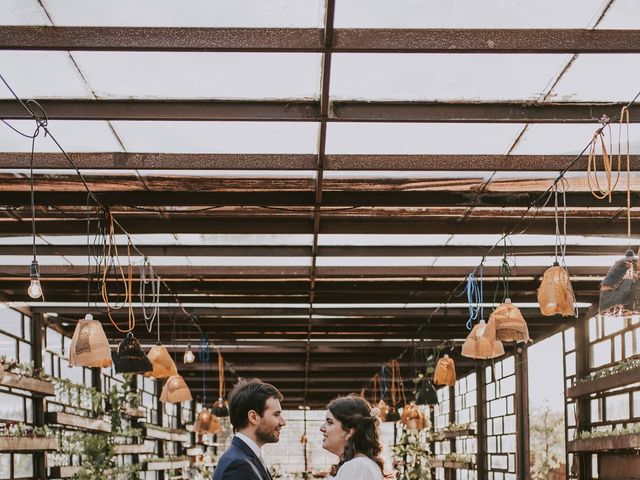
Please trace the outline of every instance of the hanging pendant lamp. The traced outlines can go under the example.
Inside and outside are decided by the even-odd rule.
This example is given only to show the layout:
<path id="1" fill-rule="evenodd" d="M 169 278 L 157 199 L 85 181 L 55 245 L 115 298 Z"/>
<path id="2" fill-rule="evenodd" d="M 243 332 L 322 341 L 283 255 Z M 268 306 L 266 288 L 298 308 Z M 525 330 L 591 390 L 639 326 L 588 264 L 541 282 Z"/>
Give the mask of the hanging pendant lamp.
<path id="1" fill-rule="evenodd" d="M 612 315 L 628 317 L 640 314 L 640 269 L 638 264 L 639 260 L 631 249 L 631 186 L 629 130 L 630 118 L 629 109 L 625 105 L 620 114 L 620 131 L 622 135 L 624 121 L 626 121 L 626 158 L 627 180 L 627 235 L 629 246 L 624 258 L 615 262 L 609 270 L 600 285 L 599 306 L 598 312 L 602 315 Z M 618 155 L 618 165 L 620 165 L 622 149 L 619 136 Z"/>
<path id="2" fill-rule="evenodd" d="M 456 381 L 456 376 L 454 359 L 450 358 L 448 354 L 446 354 L 438 360 L 435 370 L 434 375 L 433 381 L 434 385 L 443 385 L 454 386 Z"/>
<path id="3" fill-rule="evenodd" d="M 554 262 L 553 266 L 547 269 L 544 274 L 537 296 L 538 301 L 542 315 L 549 316 L 557 315 L 568 316 L 576 316 L 575 299 L 568 272 L 564 267 L 560 266 L 558 262 Z"/>
<path id="4" fill-rule="evenodd" d="M 137 340 L 134 336 L 132 332 L 128 332 L 126 336 L 119 345 L 117 352 L 112 354 L 113 361 L 116 373 L 143 373 L 152 370 L 152 364 L 142 350 Z"/>
<path id="5" fill-rule="evenodd" d="M 222 432 L 222 426 L 218 418 L 213 413 L 206 408 L 199 412 L 195 423 L 193 428 L 194 432 L 202 434 L 218 434 Z"/>
<path id="6" fill-rule="evenodd" d="M 406 426 L 408 430 L 415 431 L 419 431 L 425 429 L 427 425 L 426 417 L 422 409 L 413 402 L 404 406 L 401 418 L 401 423 Z"/>
<path id="7" fill-rule="evenodd" d="M 476 359 L 492 359 L 504 355 L 504 348 L 501 341 L 497 340 L 495 337 L 494 323 L 490 326 L 483 320 L 475 325 L 463 344 L 461 353 L 464 357 Z"/>
<path id="8" fill-rule="evenodd" d="M 164 386 L 159 400 L 164 403 L 168 402 L 171 403 L 179 403 L 192 400 L 192 395 L 182 376 L 178 375 L 169 377 Z"/>
<path id="9" fill-rule="evenodd" d="M 224 360 L 220 352 L 218 350 L 218 373 L 219 393 L 219 397 L 217 401 L 213 405 L 212 410 L 215 415 L 220 418 L 229 416 L 229 411 L 228 404 L 224 397 L 225 397 L 226 384 L 225 383 L 225 365 Z"/>
<path id="10" fill-rule="evenodd" d="M 491 313 L 489 321 L 492 329 L 495 328 L 495 337 L 502 342 L 531 342 L 526 322 L 521 313 L 518 307 L 512 304 L 510 299 L 506 298 L 503 304 L 501 304 Z"/>
<path id="11" fill-rule="evenodd" d="M 100 322 L 93 319 L 92 314 L 87 314 L 84 319 L 79 320 L 74 331 L 70 348 L 69 361 L 69 366 L 73 367 L 78 366 L 104 368 L 108 367 L 112 365 L 111 349 L 105 333 Z"/>
<path id="12" fill-rule="evenodd" d="M 417 405 L 434 405 L 438 404 L 437 392 L 431 381 L 427 378 L 421 374 L 416 381 L 416 390 L 415 397 Z"/>
<path id="13" fill-rule="evenodd" d="M 166 378 L 171 376 L 178 375 L 177 368 L 166 347 L 160 344 L 157 344 L 151 348 L 147 356 L 152 366 L 152 371 L 144 374 L 145 376 L 160 379 Z"/>
<path id="14" fill-rule="evenodd" d="M 600 286 L 599 305 L 599 313 L 603 315 L 631 316 L 640 314 L 640 277 L 638 265 L 638 258 L 632 250 L 627 250 L 623 259 L 616 261 L 607 273 Z"/>

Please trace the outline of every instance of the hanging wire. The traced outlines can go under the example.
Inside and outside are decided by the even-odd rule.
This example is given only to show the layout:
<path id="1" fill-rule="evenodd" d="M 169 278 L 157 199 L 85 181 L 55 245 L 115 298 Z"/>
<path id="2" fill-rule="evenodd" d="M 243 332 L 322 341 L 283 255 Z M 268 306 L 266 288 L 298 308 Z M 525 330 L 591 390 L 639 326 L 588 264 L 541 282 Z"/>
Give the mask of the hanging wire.
<path id="1" fill-rule="evenodd" d="M 474 321 L 479 320 L 481 305 L 481 296 L 482 296 L 479 284 L 475 277 L 475 273 L 471 272 L 467 278 L 466 290 L 469 315 L 466 324 L 467 330 L 472 330 L 473 324 Z"/>
<path id="2" fill-rule="evenodd" d="M 150 333 L 153 328 L 153 324 L 155 320 L 159 315 L 160 292 L 161 282 L 160 277 L 156 276 L 148 257 L 144 257 L 143 262 L 140 268 L 140 298 L 143 317 L 146 329 Z M 146 292 L 149 285 L 151 290 L 150 295 Z M 150 307 L 146 299 L 150 297 Z M 150 308 L 150 313 L 147 312 Z"/>

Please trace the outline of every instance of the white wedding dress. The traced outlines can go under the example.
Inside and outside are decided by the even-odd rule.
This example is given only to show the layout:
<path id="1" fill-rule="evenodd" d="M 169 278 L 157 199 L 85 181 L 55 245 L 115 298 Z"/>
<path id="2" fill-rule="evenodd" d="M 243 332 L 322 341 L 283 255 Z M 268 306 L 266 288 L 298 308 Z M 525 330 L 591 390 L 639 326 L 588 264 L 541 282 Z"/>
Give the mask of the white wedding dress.
<path id="1" fill-rule="evenodd" d="M 329 476 L 328 479 L 339 480 L 383 480 L 384 478 L 379 466 L 371 459 L 365 456 L 356 456 L 351 460 L 344 463 L 340 468 L 336 476 L 335 477 Z"/>

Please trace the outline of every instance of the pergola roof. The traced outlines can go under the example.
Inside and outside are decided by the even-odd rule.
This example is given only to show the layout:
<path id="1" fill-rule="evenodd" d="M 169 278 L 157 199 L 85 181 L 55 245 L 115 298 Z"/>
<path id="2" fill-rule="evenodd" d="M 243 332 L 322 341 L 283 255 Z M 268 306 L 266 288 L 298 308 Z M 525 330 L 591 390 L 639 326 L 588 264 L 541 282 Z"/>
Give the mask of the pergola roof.
<path id="1" fill-rule="evenodd" d="M 0 131 L 0 293 L 7 302 L 23 302 L 34 311 L 58 313 L 47 321 L 70 333 L 87 308 L 87 191 L 73 167 L 79 168 L 92 192 L 90 232 L 97 233 L 99 207 L 107 207 L 135 243 L 134 262 L 138 266 L 146 255 L 167 286 L 161 296 L 162 341 L 178 353 L 206 332 L 238 375 L 258 376 L 282 388 L 287 407 L 306 404 L 319 408 L 335 395 L 361 389 L 385 361 L 401 356 L 406 377 L 423 365 L 417 347 L 466 337 L 465 277 L 483 261 L 485 304 L 490 311 L 499 278 L 498 264 L 506 251 L 513 266 L 509 296 L 522 308 L 534 340 L 543 339 L 574 320 L 541 317 L 535 301 L 540 277 L 554 260 L 556 222 L 549 187 L 566 167 L 567 262 L 583 317 L 597 299 L 600 278 L 626 248 L 626 178 L 622 178 L 610 202 L 595 199 L 588 188 L 584 150 L 604 114 L 613 119 L 638 92 L 640 65 L 640 11 L 632 0 L 576 0 L 523 3 L 451 1 L 444 10 L 440 2 L 350 0 L 308 1 L 169 2 L 18 0 L 0 4 L 0 71 L 21 99 L 35 98 L 47 114 L 49 130 L 73 160 L 72 166 L 49 136 L 36 138 L 35 170 L 37 247 L 46 302 L 28 302 L 25 285 L 31 253 L 29 175 L 31 142 L 3 125 Z M 36 125 L 8 89 L 0 89 L 0 117 L 22 132 L 32 133 Z M 196 393 L 201 387 L 201 364 L 179 365 Z M 631 108 L 631 153 L 640 153 L 638 118 Z M 633 204 L 638 206 L 638 157 L 631 161 Z M 140 319 L 134 333 L 148 346 L 156 340 Z M 460 373 L 473 369 L 477 362 L 461 359 L 454 351 Z M 94 272 L 89 292 L 96 301 L 100 283 Z M 194 318 L 178 317 L 177 300 Z M 113 343 L 121 336 L 105 322 Z M 119 245 L 126 246 L 125 232 L 117 232 Z"/>

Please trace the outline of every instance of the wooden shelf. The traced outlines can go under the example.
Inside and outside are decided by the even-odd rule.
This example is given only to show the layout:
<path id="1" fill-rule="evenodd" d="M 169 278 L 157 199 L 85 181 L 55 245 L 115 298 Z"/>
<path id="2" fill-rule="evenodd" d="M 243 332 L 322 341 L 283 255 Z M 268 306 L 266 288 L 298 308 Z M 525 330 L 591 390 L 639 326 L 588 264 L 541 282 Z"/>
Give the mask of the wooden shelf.
<path id="1" fill-rule="evenodd" d="M 615 435 L 603 437 L 580 439 L 569 441 L 566 449 L 571 452 L 597 452 L 613 450 L 621 450 L 640 449 L 640 434 L 636 433 L 631 434 Z"/>
<path id="2" fill-rule="evenodd" d="M 58 479 L 67 478 L 71 478 L 75 475 L 80 471 L 82 467 L 78 466 L 57 466 L 50 468 L 50 473 L 48 478 L 54 478 Z"/>
<path id="3" fill-rule="evenodd" d="M 191 438 L 191 434 L 184 430 L 178 430 L 166 431 L 162 429 L 156 428 L 152 425 L 148 424 L 144 424 L 145 434 L 147 438 L 160 440 L 180 442 L 185 443 L 190 442 Z"/>
<path id="4" fill-rule="evenodd" d="M 630 370 L 613 374 L 593 380 L 581 382 L 567 389 L 566 396 L 569 398 L 576 398 L 589 395 L 590 394 L 609 390 L 615 388 L 624 386 L 635 383 L 640 382 L 640 367 L 637 367 Z"/>
<path id="5" fill-rule="evenodd" d="M 15 374 L 4 371 L 0 371 L 0 385 L 28 391 L 37 395 L 50 396 L 55 394 L 54 386 L 52 382 Z"/>
<path id="6" fill-rule="evenodd" d="M 434 468 L 460 469 L 473 470 L 477 467 L 473 463 L 469 462 L 450 461 L 444 460 L 432 460 L 430 465 Z"/>
<path id="7" fill-rule="evenodd" d="M 152 442 L 147 442 L 140 444 L 121 444 L 115 445 L 114 450 L 117 455 L 140 454 L 151 454 L 155 453 L 155 444 Z"/>
<path id="8" fill-rule="evenodd" d="M 147 414 L 146 415 L 146 410 L 142 407 L 132 408 L 134 407 L 127 407 L 125 411 L 125 415 L 136 418 L 145 418 Z"/>
<path id="9" fill-rule="evenodd" d="M 153 460 L 146 462 L 146 471 L 164 471 L 184 468 L 188 468 L 190 464 L 188 460 L 164 461 L 156 461 Z"/>
<path id="10" fill-rule="evenodd" d="M 57 438 L 47 437 L 26 437 L 0 436 L 0 452 L 17 452 L 40 451 L 49 451 L 58 450 L 59 446 L 59 442 Z"/>
<path id="11" fill-rule="evenodd" d="M 429 441 L 441 441 L 463 437 L 474 436 L 475 434 L 475 430 L 470 428 L 465 429 L 446 431 L 442 431 L 434 432 L 428 436 Z"/>
<path id="12" fill-rule="evenodd" d="M 78 428 L 89 431 L 104 432 L 111 432 L 111 424 L 102 419 L 92 418 L 61 412 L 46 412 L 45 416 L 46 420 L 49 424 L 54 424 Z"/>

